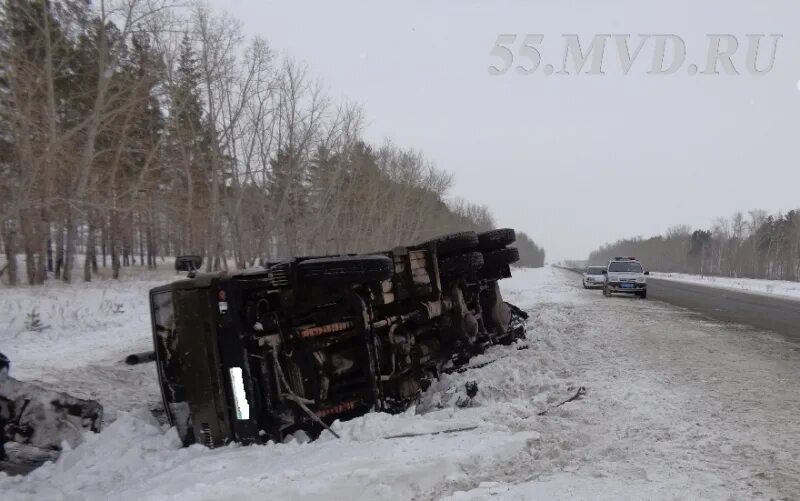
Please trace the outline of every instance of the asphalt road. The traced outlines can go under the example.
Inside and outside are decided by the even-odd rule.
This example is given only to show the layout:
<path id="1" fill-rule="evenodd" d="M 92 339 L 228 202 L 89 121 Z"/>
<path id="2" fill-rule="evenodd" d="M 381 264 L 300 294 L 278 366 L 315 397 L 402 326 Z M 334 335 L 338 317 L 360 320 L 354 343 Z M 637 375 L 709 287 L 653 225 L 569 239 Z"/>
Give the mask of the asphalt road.
<path id="1" fill-rule="evenodd" d="M 648 278 L 648 300 L 658 300 L 695 311 L 717 320 L 732 322 L 774 331 L 792 337 L 800 337 L 800 301 L 778 297 L 729 290 L 725 289 L 653 278 Z M 570 269 L 576 273 L 580 272 Z"/>

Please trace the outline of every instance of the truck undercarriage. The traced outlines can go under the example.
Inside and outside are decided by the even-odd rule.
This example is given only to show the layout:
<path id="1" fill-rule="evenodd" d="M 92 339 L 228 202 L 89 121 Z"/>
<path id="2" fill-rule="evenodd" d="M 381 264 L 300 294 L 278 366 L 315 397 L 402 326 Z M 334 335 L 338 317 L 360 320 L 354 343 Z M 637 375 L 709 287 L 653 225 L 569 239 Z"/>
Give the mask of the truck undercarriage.
<path id="1" fill-rule="evenodd" d="M 407 409 L 443 370 L 461 365 L 494 343 L 510 343 L 525 335 L 520 312 L 503 302 L 497 281 L 510 275 L 509 265 L 519 258 L 516 249 L 505 246 L 513 241 L 513 230 L 497 230 L 479 236 L 472 232 L 450 235 L 412 247 L 400 247 L 381 254 L 302 258 L 266 265 L 264 269 L 235 275 L 202 275 L 152 290 L 151 301 L 156 358 L 166 412 L 185 444 L 198 442 L 213 447 L 234 441 L 248 444 L 279 439 L 299 429 L 316 435 L 336 419 L 348 419 L 370 411 L 399 412 Z"/>

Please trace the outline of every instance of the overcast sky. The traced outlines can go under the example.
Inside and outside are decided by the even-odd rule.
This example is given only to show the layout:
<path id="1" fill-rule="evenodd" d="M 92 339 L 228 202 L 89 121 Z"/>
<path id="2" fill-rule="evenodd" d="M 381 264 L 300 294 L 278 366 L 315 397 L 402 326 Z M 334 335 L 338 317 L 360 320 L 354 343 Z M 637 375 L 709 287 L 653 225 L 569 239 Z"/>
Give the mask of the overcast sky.
<path id="1" fill-rule="evenodd" d="M 247 33 L 263 35 L 276 51 L 306 62 L 336 97 L 362 102 L 369 118 L 365 136 L 376 143 L 389 136 L 396 144 L 421 149 L 437 166 L 456 174 L 452 195 L 490 206 L 499 225 L 523 230 L 548 251 L 548 260 L 583 257 L 601 244 L 624 237 L 654 235 L 678 223 L 708 228 L 716 217 L 756 208 L 773 212 L 800 207 L 800 84 L 800 3 L 794 1 L 623 1 L 433 2 L 212 0 L 212 5 L 242 20 Z M 564 49 L 562 34 L 579 34 L 585 51 L 594 34 L 632 34 L 630 53 L 636 48 L 638 34 L 677 34 L 687 43 L 686 63 L 674 75 L 648 76 L 655 49 L 655 40 L 649 40 L 627 76 L 623 74 L 614 42 L 607 44 L 602 75 L 543 75 L 545 63 L 561 69 Z M 542 65 L 533 75 L 521 76 L 512 69 L 500 76 L 490 76 L 487 67 L 503 63 L 489 55 L 499 34 L 518 34 L 512 51 L 517 52 L 525 34 L 543 34 Z M 708 49 L 706 34 L 734 34 L 742 44 L 733 59 L 741 75 L 689 75 L 688 64 L 695 63 L 704 71 Z M 763 76 L 752 76 L 745 70 L 746 34 L 781 34 L 772 71 Z M 761 67 L 765 66 L 771 49 L 771 39 L 763 39 Z"/>

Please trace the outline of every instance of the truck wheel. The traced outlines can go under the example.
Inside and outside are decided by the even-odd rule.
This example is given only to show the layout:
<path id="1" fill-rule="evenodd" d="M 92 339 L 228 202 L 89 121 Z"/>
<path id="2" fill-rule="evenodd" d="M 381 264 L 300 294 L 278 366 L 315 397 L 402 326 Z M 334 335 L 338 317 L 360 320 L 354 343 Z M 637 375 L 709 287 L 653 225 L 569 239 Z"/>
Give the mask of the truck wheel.
<path id="1" fill-rule="evenodd" d="M 484 261 L 486 267 L 495 267 L 508 265 L 519 261 L 519 250 L 514 247 L 510 247 L 482 253 Z"/>
<path id="2" fill-rule="evenodd" d="M 647 290 L 644 290 L 639 293 L 639 297 L 642 299 L 646 299 L 647 297 Z"/>
<path id="3" fill-rule="evenodd" d="M 495 229 L 478 234 L 478 248 L 483 251 L 500 249 L 514 242 L 516 238 L 515 230 L 508 228 L 504 228 L 500 229 Z"/>
<path id="4" fill-rule="evenodd" d="M 357 284 L 372 282 L 380 282 L 391 277 L 394 271 L 391 259 L 382 255 L 361 255 L 357 256 L 341 256 L 309 259 L 298 263 L 297 268 L 298 279 L 306 285 L 316 285 L 337 286 Z"/>
<path id="5" fill-rule="evenodd" d="M 444 278 L 450 278 L 462 276 L 467 276 L 477 273 L 484 265 L 484 256 L 479 252 L 471 252 L 454 256 L 441 260 L 439 264 L 439 269 L 440 275 Z"/>
<path id="6" fill-rule="evenodd" d="M 476 248 L 479 242 L 477 234 L 473 231 L 463 232 L 448 234 L 426 241 L 415 247 L 426 247 L 432 244 L 436 244 L 437 254 L 439 258 L 446 257 Z"/>
<path id="7" fill-rule="evenodd" d="M 485 279 L 500 279 L 508 276 L 508 266 L 513 263 L 519 261 L 519 252 L 517 248 L 509 247 L 483 253 L 484 265 L 481 271 L 481 277 Z"/>

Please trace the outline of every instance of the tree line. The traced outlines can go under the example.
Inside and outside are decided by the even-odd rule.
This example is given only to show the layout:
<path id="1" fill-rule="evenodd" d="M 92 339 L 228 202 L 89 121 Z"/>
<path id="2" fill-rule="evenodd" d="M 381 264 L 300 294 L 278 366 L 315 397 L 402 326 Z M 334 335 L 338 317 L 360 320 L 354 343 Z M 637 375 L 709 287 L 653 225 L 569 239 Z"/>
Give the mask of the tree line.
<path id="1" fill-rule="evenodd" d="M 536 244 L 527 234 L 518 231 L 515 246 L 519 249 L 520 259 L 518 263 L 521 266 L 537 268 L 544 266 L 546 254 L 544 249 Z"/>
<path id="2" fill-rule="evenodd" d="M 673 227 L 664 234 L 648 238 L 639 238 L 626 239 L 606 245 L 590 254 L 589 264 L 604 263 L 612 257 L 633 255 L 640 259 L 650 268 L 657 271 L 796 281 L 800 280 L 800 211 L 794 210 L 772 215 L 762 210 L 753 210 L 745 214 L 737 212 L 729 218 L 718 218 L 710 228 L 693 230 L 685 225 Z"/>
<path id="3" fill-rule="evenodd" d="M 363 139 L 364 111 L 355 103 L 333 100 L 307 67 L 288 57 L 278 57 L 264 39 L 244 37 L 239 22 L 199 4 L 177 6 L 163 0 L 0 0 L 0 232 L 8 283 L 17 284 L 23 274 L 29 284 L 40 284 L 51 276 L 70 283 L 81 266 L 86 282 L 102 267 L 109 266 L 115 279 L 123 266 L 137 265 L 155 268 L 161 257 L 185 254 L 203 255 L 207 270 L 241 268 L 280 257 L 380 250 L 452 231 L 493 228 L 495 223 L 488 208 L 447 197 L 453 182 L 451 174 L 435 167 L 422 153 L 392 143 L 370 144 Z M 529 238 L 522 244 L 543 255 Z"/>

